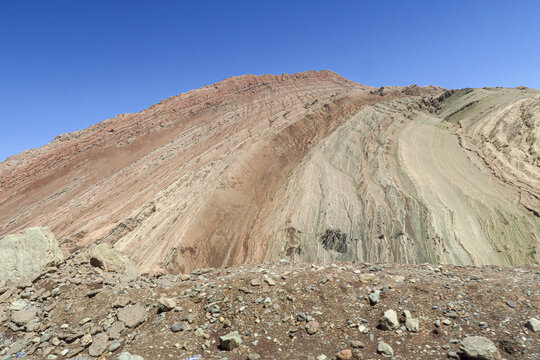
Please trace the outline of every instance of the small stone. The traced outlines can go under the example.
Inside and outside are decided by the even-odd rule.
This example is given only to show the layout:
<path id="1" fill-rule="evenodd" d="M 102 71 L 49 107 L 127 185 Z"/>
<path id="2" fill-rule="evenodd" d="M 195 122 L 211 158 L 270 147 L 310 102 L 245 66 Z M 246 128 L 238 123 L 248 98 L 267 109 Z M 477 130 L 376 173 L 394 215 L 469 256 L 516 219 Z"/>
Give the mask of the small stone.
<path id="1" fill-rule="evenodd" d="M 100 257 L 96 256 L 91 256 L 90 259 L 90 264 L 95 267 L 97 267 L 101 269 L 104 269 L 105 267 L 103 260 Z"/>
<path id="2" fill-rule="evenodd" d="M 126 326 L 131 328 L 136 326 L 146 321 L 147 316 L 146 309 L 142 306 L 138 304 L 130 305 L 123 308 L 118 311 L 118 320 L 122 321 Z"/>
<path id="3" fill-rule="evenodd" d="M 340 360 L 348 360 L 352 359 L 352 351 L 349 349 L 344 349 L 337 353 L 337 359 Z"/>
<path id="4" fill-rule="evenodd" d="M 515 304 L 513 300 L 512 302 L 511 300 L 509 301 L 504 302 L 506 303 L 508 307 L 513 308 L 515 308 Z"/>
<path id="5" fill-rule="evenodd" d="M 380 325 L 383 330 L 394 330 L 398 328 L 399 328 L 399 324 L 397 316 L 397 313 L 393 310 L 388 310 L 386 311 L 385 311 L 383 316 L 380 321 Z"/>
<path id="6" fill-rule="evenodd" d="M 500 354 L 497 349 L 494 343 L 490 340 L 484 337 L 480 336 L 470 336 L 462 340 L 459 348 L 463 359 L 482 360 L 500 360 L 501 358 Z"/>
<path id="7" fill-rule="evenodd" d="M 309 321 L 306 325 L 306 331 L 309 335 L 313 335 L 318 331 L 320 326 L 318 322 L 316 321 Z"/>
<path id="8" fill-rule="evenodd" d="M 175 322 L 171 327 L 171 331 L 174 332 L 184 331 L 185 329 L 182 323 L 178 322 Z"/>
<path id="9" fill-rule="evenodd" d="M 249 360 L 260 360 L 261 358 L 259 354 L 255 353 L 252 353 L 248 354 L 246 359 Z"/>
<path id="10" fill-rule="evenodd" d="M 88 318 L 83 318 L 79 323 L 79 325 L 83 325 L 91 321 L 91 318 L 87 317 Z"/>
<path id="11" fill-rule="evenodd" d="M 405 323 L 407 331 L 412 332 L 418 332 L 419 328 L 419 321 L 418 319 L 406 318 L 406 323 Z"/>
<path id="12" fill-rule="evenodd" d="M 266 283 L 270 286 L 274 286 L 275 285 L 275 281 L 272 278 L 268 277 L 264 279 Z"/>
<path id="13" fill-rule="evenodd" d="M 171 298 L 161 297 L 158 301 L 158 306 L 159 310 L 163 312 L 167 312 L 175 308 L 176 306 L 176 302 L 175 300 Z"/>
<path id="14" fill-rule="evenodd" d="M 115 300 L 112 305 L 113 308 L 121 308 L 125 307 L 131 303 L 131 299 L 127 297 L 120 297 Z"/>
<path id="15" fill-rule="evenodd" d="M 360 348 L 364 348 L 365 346 L 366 345 L 362 342 L 358 340 L 351 340 L 350 345 L 352 348 L 356 349 Z"/>
<path id="16" fill-rule="evenodd" d="M 219 337 L 220 345 L 222 349 L 230 351 L 238 347 L 242 344 L 242 340 L 237 330 L 226 335 L 222 336 Z"/>
<path id="17" fill-rule="evenodd" d="M 34 310 L 19 310 L 14 312 L 13 313 L 11 319 L 13 322 L 19 326 L 23 326 L 25 325 L 29 322 L 36 317 L 36 311 Z"/>
<path id="18" fill-rule="evenodd" d="M 43 333 L 40 338 L 40 343 L 48 342 L 51 339 L 52 335 L 51 333 Z"/>
<path id="19" fill-rule="evenodd" d="M 369 300 L 371 305 L 376 305 L 380 300 L 380 291 L 378 290 L 376 290 L 374 291 L 368 295 Z"/>
<path id="20" fill-rule="evenodd" d="M 119 321 L 116 321 L 108 330 L 109 338 L 112 339 L 118 339 L 121 335 L 121 334 L 125 329 L 125 325 L 123 322 Z"/>
<path id="21" fill-rule="evenodd" d="M 108 349 L 108 351 L 112 353 L 119 349 L 121 346 L 121 342 L 115 339 L 111 344 Z"/>
<path id="22" fill-rule="evenodd" d="M 256 287 L 261 285 L 261 284 L 260 280 L 256 279 L 252 279 L 250 282 L 251 286 L 252 286 Z"/>
<path id="23" fill-rule="evenodd" d="M 377 352 L 383 356 L 386 357 L 392 357 L 394 354 L 394 352 L 391 346 L 388 344 L 384 342 L 380 341 L 377 346 Z"/>
<path id="24" fill-rule="evenodd" d="M 91 356 L 98 357 L 102 355 L 103 353 L 107 349 L 107 345 L 108 337 L 105 333 L 100 333 L 96 335 L 95 335 L 93 339 L 92 344 L 89 348 L 89 353 Z"/>
<path id="25" fill-rule="evenodd" d="M 86 293 L 86 296 L 90 298 L 92 298 L 102 291 L 98 289 L 93 289 L 95 290 L 91 290 Z"/>
<path id="26" fill-rule="evenodd" d="M 533 317 L 528 320 L 526 324 L 527 328 L 534 332 L 540 332 L 540 320 L 537 319 Z"/>
<path id="27" fill-rule="evenodd" d="M 324 354 L 320 354 L 322 355 L 317 356 L 316 360 L 326 360 L 328 359 Z"/>
<path id="28" fill-rule="evenodd" d="M 10 304 L 10 309 L 16 311 L 24 309 L 27 305 L 27 304 L 24 300 L 20 299 L 16 301 L 15 301 Z"/>
<path id="29" fill-rule="evenodd" d="M 360 275 L 359 280 L 363 283 L 369 283 L 373 281 L 375 277 L 375 275 L 370 273 L 368 274 L 366 274 Z"/>
<path id="30" fill-rule="evenodd" d="M 83 336 L 80 341 L 81 346 L 85 347 L 89 346 L 92 342 L 93 339 L 92 338 L 91 334 L 87 334 Z"/>
<path id="31" fill-rule="evenodd" d="M 141 356 L 137 355 L 133 355 L 128 352 L 122 352 L 116 356 L 116 360 L 143 360 L 145 359 Z"/>

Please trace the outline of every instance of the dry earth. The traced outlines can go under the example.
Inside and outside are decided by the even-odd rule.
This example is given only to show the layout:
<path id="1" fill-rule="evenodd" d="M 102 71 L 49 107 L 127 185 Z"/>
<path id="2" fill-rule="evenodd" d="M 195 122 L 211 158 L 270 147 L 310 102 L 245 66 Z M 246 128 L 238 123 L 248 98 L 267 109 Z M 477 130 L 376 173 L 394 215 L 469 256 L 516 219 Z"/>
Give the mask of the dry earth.
<path id="1" fill-rule="evenodd" d="M 78 254 L 57 267 L 50 267 L 34 281 L 0 288 L 0 359 L 11 359 L 10 355 L 31 359 L 142 359 L 189 359 L 384 359 L 389 346 L 395 359 L 430 359 L 467 358 L 460 349 L 470 336 L 481 336 L 495 351 L 480 359 L 540 359 L 540 320 L 536 324 L 536 334 L 528 321 L 540 315 L 540 266 L 521 267 L 432 265 L 341 263 L 296 264 L 283 260 L 273 263 L 226 268 L 194 270 L 191 274 L 145 277 L 129 280 L 113 267 L 93 267 Z M 231 333 L 242 343 L 220 342 L 220 337 Z M 381 324 L 382 316 L 389 310 L 395 310 L 397 317 Z"/>

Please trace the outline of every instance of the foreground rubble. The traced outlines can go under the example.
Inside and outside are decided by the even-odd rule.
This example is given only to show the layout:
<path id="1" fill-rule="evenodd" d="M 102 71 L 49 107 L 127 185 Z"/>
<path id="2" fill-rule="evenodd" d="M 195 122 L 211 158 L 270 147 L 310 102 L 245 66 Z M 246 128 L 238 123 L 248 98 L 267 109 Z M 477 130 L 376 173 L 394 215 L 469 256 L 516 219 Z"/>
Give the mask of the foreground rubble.
<path id="1" fill-rule="evenodd" d="M 33 282 L 0 288 L 0 359 L 118 359 L 122 360 L 159 359 L 381 359 L 435 359 L 460 358 L 493 359 L 540 359 L 540 267 L 487 267 L 348 263 L 310 264 L 285 262 L 225 268 L 196 270 L 190 274 L 134 278 L 111 268 L 96 267 L 76 256 L 56 267 L 50 268 Z"/>

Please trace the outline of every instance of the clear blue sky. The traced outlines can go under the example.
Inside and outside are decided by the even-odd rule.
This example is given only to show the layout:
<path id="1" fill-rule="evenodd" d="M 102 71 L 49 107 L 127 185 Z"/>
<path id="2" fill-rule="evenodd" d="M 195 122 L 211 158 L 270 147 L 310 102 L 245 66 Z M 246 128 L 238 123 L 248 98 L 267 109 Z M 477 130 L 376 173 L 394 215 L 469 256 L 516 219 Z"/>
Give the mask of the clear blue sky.
<path id="1" fill-rule="evenodd" d="M 540 1 L 473 1 L 411 1 L 262 1 L 192 1 L 0 0 L 0 160 L 26 149 L 43 145 L 58 134 L 83 128 L 120 113 L 139 111 L 164 98 L 221 80 L 232 75 L 274 73 L 290 73 L 312 69 L 329 69 L 357 82 L 374 86 L 388 85 L 433 84 L 449 88 L 523 85 L 540 88 Z"/>

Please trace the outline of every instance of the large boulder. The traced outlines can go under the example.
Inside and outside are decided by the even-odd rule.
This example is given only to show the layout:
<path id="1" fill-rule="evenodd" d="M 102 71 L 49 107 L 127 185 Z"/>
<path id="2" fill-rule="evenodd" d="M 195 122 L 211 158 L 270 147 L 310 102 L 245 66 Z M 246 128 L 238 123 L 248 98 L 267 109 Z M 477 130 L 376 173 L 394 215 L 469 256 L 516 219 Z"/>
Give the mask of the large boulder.
<path id="1" fill-rule="evenodd" d="M 32 280 L 42 273 L 47 266 L 58 264 L 64 259 L 57 240 L 51 231 L 45 227 L 36 227 L 26 229 L 17 234 L 11 234 L 0 238 L 0 286 L 9 280 L 17 283 L 26 280 Z"/>
<path id="2" fill-rule="evenodd" d="M 490 340 L 484 337 L 480 336 L 469 336 L 462 340 L 460 347 L 460 355 L 461 359 L 476 360 L 500 360 L 501 356 L 499 352 L 494 343 Z"/>

